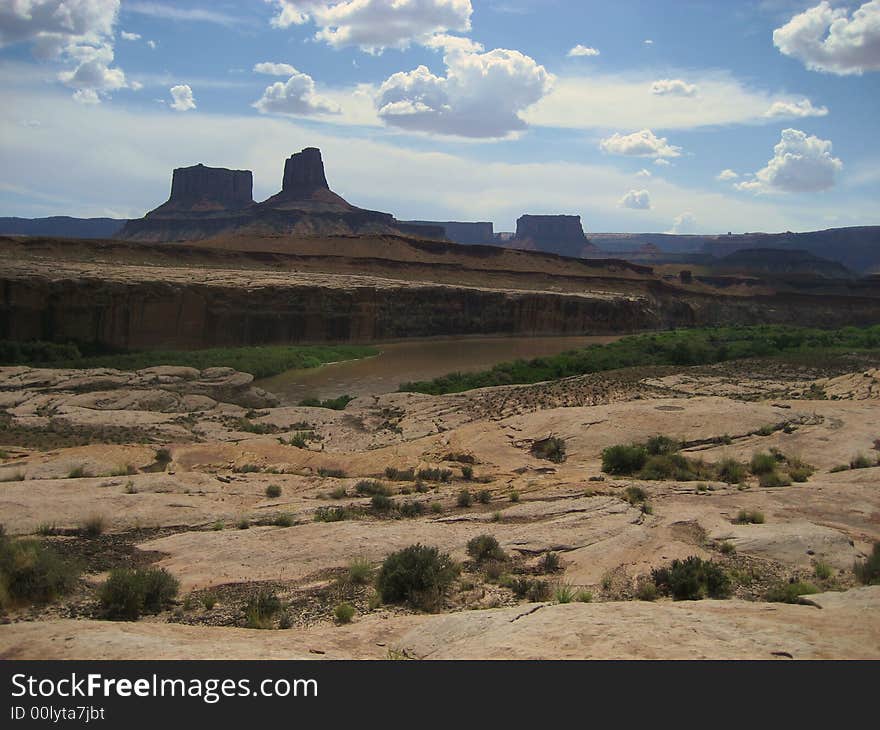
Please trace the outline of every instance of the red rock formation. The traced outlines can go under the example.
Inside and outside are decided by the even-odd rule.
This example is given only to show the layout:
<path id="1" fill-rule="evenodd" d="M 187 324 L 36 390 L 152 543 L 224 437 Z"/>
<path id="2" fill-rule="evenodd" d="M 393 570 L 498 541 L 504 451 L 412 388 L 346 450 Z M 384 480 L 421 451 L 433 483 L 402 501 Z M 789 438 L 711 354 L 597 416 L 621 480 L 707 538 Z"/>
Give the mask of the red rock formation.
<path id="1" fill-rule="evenodd" d="M 173 171 L 171 194 L 167 202 L 146 216 L 154 216 L 175 212 L 226 210 L 237 210 L 253 205 L 253 173 L 248 170 L 233 170 L 222 168 L 212 168 L 199 164 L 191 167 L 178 168 Z"/>
<path id="2" fill-rule="evenodd" d="M 520 216 L 517 222 L 517 229 L 513 244 L 517 247 L 554 253 L 567 256 L 580 257 L 589 250 L 590 244 L 583 231 L 580 216 L 572 215 L 527 215 Z"/>

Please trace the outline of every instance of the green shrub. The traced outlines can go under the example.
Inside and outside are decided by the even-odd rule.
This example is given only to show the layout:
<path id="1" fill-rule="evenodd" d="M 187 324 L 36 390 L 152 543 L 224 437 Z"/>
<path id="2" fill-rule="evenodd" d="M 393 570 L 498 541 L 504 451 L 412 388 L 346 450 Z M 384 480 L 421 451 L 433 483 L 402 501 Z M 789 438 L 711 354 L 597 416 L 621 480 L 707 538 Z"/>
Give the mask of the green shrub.
<path id="1" fill-rule="evenodd" d="M 551 436 L 534 442 L 533 443 L 530 450 L 535 457 L 557 463 L 561 463 L 565 461 L 566 457 L 566 445 L 564 440 L 558 437 Z"/>
<path id="2" fill-rule="evenodd" d="M 247 518 L 242 518 L 236 522 L 236 528 L 240 530 L 245 530 L 250 528 L 250 522 Z"/>
<path id="3" fill-rule="evenodd" d="M 644 447 L 639 445 L 616 445 L 604 449 L 602 453 L 602 470 L 607 473 L 615 475 L 631 475 L 641 470 L 645 465 L 648 455 Z"/>
<path id="4" fill-rule="evenodd" d="M 768 474 L 775 471 L 777 463 L 776 458 L 772 454 L 764 452 L 756 452 L 752 457 L 750 463 L 750 470 L 752 474 L 757 475 Z"/>
<path id="5" fill-rule="evenodd" d="M 459 569 L 448 554 L 440 554 L 437 548 L 417 544 L 389 555 L 382 564 L 377 579 L 377 586 L 384 603 L 396 603 L 409 602 L 412 606 L 425 610 L 432 610 L 438 607 L 449 587 L 458 574 Z"/>
<path id="6" fill-rule="evenodd" d="M 392 493 L 391 488 L 377 481 L 371 480 L 362 480 L 357 483 L 355 487 L 356 494 L 367 496 L 379 496 L 390 497 Z"/>
<path id="7" fill-rule="evenodd" d="M 281 602 L 275 593 L 269 590 L 261 590 L 258 594 L 252 597 L 248 603 L 245 610 L 245 619 L 247 628 L 258 629 L 268 629 L 272 628 L 274 617 L 280 612 L 282 607 Z"/>
<path id="8" fill-rule="evenodd" d="M 202 603 L 205 609 L 209 611 L 213 610 L 217 602 L 217 596 L 213 593 L 207 593 L 202 596 Z"/>
<path id="9" fill-rule="evenodd" d="M 322 477 L 340 478 L 344 478 L 346 476 L 346 472 L 343 470 L 338 468 L 318 467 L 318 475 Z"/>
<path id="10" fill-rule="evenodd" d="M 392 510 L 395 506 L 394 501 L 389 497 L 382 494 L 374 494 L 371 500 L 371 507 L 374 511 L 381 512 L 387 512 Z"/>
<path id="11" fill-rule="evenodd" d="M 876 465 L 876 462 L 871 460 L 870 458 L 863 454 L 858 454 L 851 459 L 850 464 L 850 469 L 860 469 L 869 468 Z"/>
<path id="12" fill-rule="evenodd" d="M 509 495 L 509 501 L 513 503 L 518 503 L 520 500 L 520 496 L 518 491 L 516 490 L 511 490 L 510 494 Z"/>
<path id="13" fill-rule="evenodd" d="M 658 589 L 654 582 L 644 581 L 637 586 L 636 596 L 638 600 L 652 602 L 658 598 Z"/>
<path id="14" fill-rule="evenodd" d="M 99 601 L 108 618 L 135 621 L 143 614 L 158 613 L 172 604 L 179 588 L 179 581 L 164 569 L 150 568 L 131 569 L 127 568 L 119 568 L 113 570 L 99 591 Z"/>
<path id="15" fill-rule="evenodd" d="M 265 492 L 266 497 L 270 499 L 276 499 L 280 497 L 282 492 L 281 486 L 276 484 L 272 484 L 267 486 Z"/>
<path id="16" fill-rule="evenodd" d="M 14 605 L 50 603 L 70 591 L 75 585 L 79 576 L 79 567 L 74 563 L 64 559 L 51 547 L 38 540 L 13 540 L 0 531 L 0 609 Z"/>
<path id="17" fill-rule="evenodd" d="M 482 504 L 489 504 L 491 500 L 491 492 L 488 490 L 482 490 L 477 493 L 477 500 Z"/>
<path id="18" fill-rule="evenodd" d="M 729 555 L 735 553 L 736 549 L 734 544 L 728 541 L 724 541 L 719 545 L 719 550 L 722 554 Z"/>
<path id="19" fill-rule="evenodd" d="M 880 542 L 875 542 L 873 546 L 872 553 L 863 561 L 857 561 L 854 565 L 853 570 L 858 581 L 865 585 L 876 585 L 880 584 Z"/>
<path id="20" fill-rule="evenodd" d="M 735 521 L 738 524 L 762 524 L 765 522 L 765 518 L 762 512 L 755 510 L 740 510 Z"/>
<path id="21" fill-rule="evenodd" d="M 350 623 L 355 613 L 355 609 L 349 602 L 341 602 L 334 608 L 334 617 L 339 624 L 346 624 Z"/>
<path id="22" fill-rule="evenodd" d="M 276 516 L 273 520 L 272 524 L 277 527 L 288 528 L 294 525 L 294 519 L 293 515 L 287 513 L 283 513 Z"/>
<path id="23" fill-rule="evenodd" d="M 813 585 L 809 583 L 797 581 L 797 582 L 780 583 L 768 590 L 765 596 L 765 600 L 769 602 L 774 602 L 794 604 L 801 603 L 800 596 L 818 593 L 818 589 Z"/>
<path id="24" fill-rule="evenodd" d="M 70 469 L 67 475 L 67 478 L 72 479 L 83 478 L 88 477 L 91 475 L 86 471 L 85 466 L 81 465 Z"/>
<path id="25" fill-rule="evenodd" d="M 571 586 L 564 583 L 558 583 L 553 590 L 553 595 L 554 599 L 557 603 L 564 604 L 571 603 L 574 599 L 575 593 Z"/>
<path id="26" fill-rule="evenodd" d="M 462 478 L 467 481 L 472 481 L 474 474 L 473 467 L 465 465 L 467 466 L 461 466 Z"/>
<path id="27" fill-rule="evenodd" d="M 100 515 L 91 515 L 82 522 L 78 531 L 84 536 L 93 538 L 101 535 L 105 529 L 105 519 Z"/>
<path id="28" fill-rule="evenodd" d="M 425 507 L 421 502 L 413 501 L 406 501 L 400 505 L 399 509 L 401 516 L 408 518 L 412 518 L 420 516 L 424 513 Z"/>
<path id="29" fill-rule="evenodd" d="M 461 490 L 457 496 L 456 503 L 458 507 L 470 507 L 472 503 L 472 495 L 470 491 L 466 489 Z"/>
<path id="30" fill-rule="evenodd" d="M 386 478 L 393 481 L 414 481 L 416 477 L 415 474 L 415 470 L 412 468 L 401 470 L 395 467 L 386 467 L 385 473 Z"/>
<path id="31" fill-rule="evenodd" d="M 555 552 L 550 551 L 544 554 L 539 564 L 539 568 L 542 573 L 552 573 L 557 572 L 560 568 L 560 562 L 559 555 Z"/>
<path id="32" fill-rule="evenodd" d="M 314 514 L 314 520 L 321 522 L 335 522 L 347 520 L 350 512 L 343 507 L 319 507 Z"/>
<path id="33" fill-rule="evenodd" d="M 711 561 L 692 556 L 684 560 L 674 560 L 668 568 L 659 568 L 652 571 L 652 579 L 659 592 L 671 596 L 676 600 L 699 600 L 705 598 L 727 598 L 731 593 L 730 580 L 723 569 Z"/>
<path id="34" fill-rule="evenodd" d="M 646 501 L 648 496 L 643 488 L 636 486 L 629 486 L 624 491 L 624 499 L 632 505 Z"/>
<path id="35" fill-rule="evenodd" d="M 442 482 L 444 483 L 449 482 L 453 474 L 450 469 L 432 468 L 421 468 L 417 474 L 417 479 L 425 481 Z"/>
<path id="36" fill-rule="evenodd" d="M 772 472 L 762 473 L 759 478 L 759 483 L 761 487 L 777 487 L 788 486 L 791 484 L 791 480 L 786 476 L 776 471 L 770 471 Z"/>
<path id="37" fill-rule="evenodd" d="M 355 398 L 349 395 L 343 395 L 336 398 L 322 400 L 315 398 L 308 398 L 300 401 L 298 405 L 302 407 L 309 407 L 322 408 L 336 410 L 343 410 Z"/>
<path id="38" fill-rule="evenodd" d="M 431 509 L 430 507 L 432 513 L 437 514 L 442 513 L 443 507 L 440 502 L 435 501 L 431 503 Z"/>
<path id="39" fill-rule="evenodd" d="M 355 558 L 349 565 L 347 577 L 349 582 L 356 585 L 365 585 L 371 580 L 373 573 L 372 566 L 368 560 L 361 558 Z"/>
<path id="40" fill-rule="evenodd" d="M 593 595 L 592 592 L 585 590 L 581 590 L 576 593 L 574 599 L 576 602 L 587 603 L 591 603 L 593 599 Z"/>
<path id="41" fill-rule="evenodd" d="M 297 432 L 287 440 L 287 445 L 302 449 L 306 449 L 311 436 L 310 432 Z"/>
<path id="42" fill-rule="evenodd" d="M 836 465 L 829 470 L 829 473 L 837 473 L 849 470 L 850 469 L 849 465 Z"/>
<path id="43" fill-rule="evenodd" d="M 155 460 L 158 464 L 162 465 L 166 465 L 172 461 L 172 456 L 171 451 L 167 448 L 162 447 L 155 451 Z"/>
<path id="44" fill-rule="evenodd" d="M 814 567 L 814 573 L 817 578 L 821 580 L 827 580 L 833 576 L 833 569 L 829 564 L 819 560 Z"/>
<path id="45" fill-rule="evenodd" d="M 663 435 L 658 435 L 650 438 L 644 444 L 646 450 L 649 455 L 668 455 L 676 453 L 680 450 L 682 445 L 680 441 L 671 438 Z"/>
<path id="46" fill-rule="evenodd" d="M 330 493 L 330 498 L 337 500 L 345 498 L 347 494 L 346 488 L 344 486 L 340 486 L 333 489 Z"/>
<path id="47" fill-rule="evenodd" d="M 814 470 L 809 465 L 798 465 L 789 468 L 788 473 L 789 476 L 792 481 L 800 483 L 806 482 L 813 473 Z"/>
<path id="48" fill-rule="evenodd" d="M 478 563 L 481 563 L 489 560 L 498 561 L 504 561 L 507 557 L 494 536 L 487 534 L 483 534 L 470 539 L 467 544 L 467 554 Z"/>
<path id="49" fill-rule="evenodd" d="M 719 479 L 729 484 L 736 484 L 745 480 L 746 476 L 746 469 L 741 463 L 732 458 L 725 458 L 720 461 L 716 467 Z"/>

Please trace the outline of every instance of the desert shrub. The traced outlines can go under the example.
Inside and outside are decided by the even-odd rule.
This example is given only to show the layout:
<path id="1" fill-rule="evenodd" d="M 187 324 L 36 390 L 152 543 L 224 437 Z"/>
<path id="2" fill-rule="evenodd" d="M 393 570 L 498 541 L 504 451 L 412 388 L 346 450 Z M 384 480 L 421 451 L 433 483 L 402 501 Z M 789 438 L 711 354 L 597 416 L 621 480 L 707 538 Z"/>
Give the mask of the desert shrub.
<path id="1" fill-rule="evenodd" d="M 350 512 L 343 507 L 319 507 L 314 514 L 314 520 L 320 522 L 335 522 L 347 520 Z"/>
<path id="2" fill-rule="evenodd" d="M 297 448 L 303 449 L 307 448 L 311 435 L 309 432 L 297 432 L 287 440 L 287 445 L 293 446 Z"/>
<path id="3" fill-rule="evenodd" d="M 432 513 L 437 514 L 442 513 L 443 507 L 440 502 L 435 501 L 431 503 L 430 509 Z"/>
<path id="4" fill-rule="evenodd" d="M 575 593 L 571 586 L 564 583 L 559 583 L 554 587 L 553 594 L 554 599 L 557 603 L 564 604 L 571 603 L 574 599 Z"/>
<path id="5" fill-rule="evenodd" d="M 814 575 L 821 580 L 828 580 L 833 574 L 833 569 L 829 564 L 819 560 L 814 567 Z"/>
<path id="6" fill-rule="evenodd" d="M 624 491 L 624 499 L 631 504 L 634 505 L 641 502 L 645 502 L 648 496 L 643 488 L 635 486 L 629 486 Z"/>
<path id="7" fill-rule="evenodd" d="M 656 600 L 658 597 L 658 589 L 654 582 L 644 581 L 638 585 L 636 592 L 636 596 L 638 600 L 651 602 Z"/>
<path id="8" fill-rule="evenodd" d="M 79 575 L 79 568 L 75 563 L 64 559 L 51 547 L 38 540 L 15 540 L 8 538 L 0 531 L 0 608 L 10 605 L 25 604 L 43 604 L 53 601 L 70 591 L 75 585 Z"/>
<path id="9" fill-rule="evenodd" d="M 773 473 L 776 469 L 777 461 L 773 454 L 762 452 L 756 452 L 752 457 L 750 461 L 750 470 L 752 474 L 759 475 Z"/>
<path id="10" fill-rule="evenodd" d="M 257 473 L 261 471 L 261 467 L 259 465 L 250 463 L 245 464 L 233 467 L 233 471 L 236 473 Z"/>
<path id="11" fill-rule="evenodd" d="M 850 469 L 849 465 L 836 465 L 829 470 L 829 473 L 837 473 L 849 470 Z"/>
<path id="12" fill-rule="evenodd" d="M 467 544 L 467 554 L 477 562 L 480 563 L 490 560 L 497 561 L 504 561 L 507 557 L 494 536 L 487 534 L 483 534 L 470 539 Z"/>
<path id="13" fill-rule="evenodd" d="M 732 458 L 724 458 L 717 465 L 718 478 L 728 484 L 735 484 L 744 481 L 746 477 L 746 469 L 741 463 Z"/>
<path id="14" fill-rule="evenodd" d="M 740 524 L 762 524 L 766 521 L 763 513 L 757 510 L 740 510 L 735 520 L 735 523 Z"/>
<path id="15" fill-rule="evenodd" d="M 236 528 L 240 530 L 245 530 L 250 528 L 250 520 L 243 518 L 236 522 Z"/>
<path id="16" fill-rule="evenodd" d="M 90 476 L 83 465 L 71 468 L 68 472 L 67 478 L 73 479 L 82 478 Z"/>
<path id="17" fill-rule="evenodd" d="M 659 568 L 652 571 L 652 579 L 659 592 L 670 595 L 676 600 L 699 600 L 705 598 L 727 598 L 731 593 L 730 581 L 724 570 L 710 560 L 704 560 L 694 555 L 684 560 L 674 560 L 669 567 Z"/>
<path id="18" fill-rule="evenodd" d="M 735 553 L 736 549 L 734 544 L 728 541 L 724 541 L 719 545 L 719 550 L 722 554 L 729 555 Z"/>
<path id="19" fill-rule="evenodd" d="M 465 480 L 469 481 L 473 479 L 474 474 L 473 467 L 466 465 L 461 467 L 462 477 Z"/>
<path id="20" fill-rule="evenodd" d="M 370 480 L 361 480 L 355 485 L 355 490 L 359 495 L 372 496 L 379 496 L 390 497 L 393 491 L 387 486 L 378 481 Z"/>
<path id="21" fill-rule="evenodd" d="M 282 492 L 281 486 L 276 484 L 272 484 L 267 486 L 265 492 L 266 497 L 272 499 L 276 499 L 280 497 Z"/>
<path id="22" fill-rule="evenodd" d="M 202 596 L 202 603 L 205 609 L 209 611 L 213 610 L 217 602 L 217 596 L 213 593 L 207 593 Z"/>
<path id="23" fill-rule="evenodd" d="M 330 497 L 337 500 L 345 498 L 347 494 L 346 488 L 344 486 L 340 486 L 333 489 L 329 494 Z"/>
<path id="24" fill-rule="evenodd" d="M 420 516 L 424 513 L 425 507 L 421 502 L 413 501 L 406 501 L 400 505 L 399 509 L 401 516 L 408 518 L 412 518 Z"/>
<path id="25" fill-rule="evenodd" d="M 432 468 L 423 468 L 418 471 L 417 476 L 419 480 L 427 481 L 442 482 L 444 483 L 449 482 L 453 474 L 450 469 Z"/>
<path id="26" fill-rule="evenodd" d="M 482 490 L 477 493 L 477 500 L 482 504 L 489 504 L 491 500 L 491 492 L 488 490 Z"/>
<path id="27" fill-rule="evenodd" d="M 544 554 L 542 558 L 539 562 L 539 569 L 544 573 L 552 573 L 557 572 L 560 568 L 560 562 L 559 555 L 555 552 L 550 551 Z"/>
<path id="28" fill-rule="evenodd" d="M 339 624 L 346 624 L 350 623 L 355 613 L 355 609 L 349 602 L 341 602 L 334 608 L 334 617 Z"/>
<path id="29" fill-rule="evenodd" d="M 416 481 L 415 487 L 415 491 L 420 494 L 427 493 L 430 489 L 424 482 L 420 481 Z"/>
<path id="30" fill-rule="evenodd" d="M 518 503 L 520 500 L 520 496 L 518 491 L 516 490 L 511 490 L 510 494 L 509 495 L 509 501 L 513 503 Z"/>
<path id="31" fill-rule="evenodd" d="M 798 464 L 789 468 L 788 473 L 789 476 L 792 481 L 800 483 L 806 482 L 813 473 L 813 468 L 805 464 Z"/>
<path id="32" fill-rule="evenodd" d="M 347 577 L 349 582 L 356 585 L 363 585 L 369 582 L 372 577 L 373 571 L 371 564 L 368 560 L 361 558 L 356 558 L 349 564 Z"/>
<path id="33" fill-rule="evenodd" d="M 280 600 L 275 593 L 269 590 L 262 590 L 251 598 L 246 607 L 245 612 L 246 627 L 254 629 L 270 629 L 274 618 L 281 610 L 282 606 Z"/>
<path id="34" fill-rule="evenodd" d="M 371 507 L 374 511 L 381 512 L 387 512 L 392 510 L 395 505 L 394 501 L 389 497 L 383 494 L 374 494 L 371 499 Z"/>
<path id="35" fill-rule="evenodd" d="M 302 407 L 312 407 L 336 410 L 343 410 L 355 398 L 349 395 L 342 395 L 336 398 L 323 400 L 316 398 L 308 398 L 300 401 L 298 405 Z"/>
<path id="36" fill-rule="evenodd" d="M 154 458 L 157 463 L 162 465 L 166 465 L 172 461 L 172 456 L 171 451 L 167 448 L 162 447 L 156 450 Z"/>
<path id="37" fill-rule="evenodd" d="M 473 497 L 470 491 L 466 489 L 461 490 L 457 496 L 456 503 L 458 507 L 471 507 Z"/>
<path id="38" fill-rule="evenodd" d="M 759 478 L 759 483 L 761 487 L 777 487 L 788 486 L 791 484 L 791 480 L 786 476 L 774 470 L 766 473 L 762 473 Z"/>
<path id="39" fill-rule="evenodd" d="M 875 465 L 875 462 L 873 461 L 867 456 L 863 454 L 856 454 L 850 461 L 850 469 L 860 469 L 869 468 Z"/>
<path id="40" fill-rule="evenodd" d="M 287 513 L 283 513 L 278 515 L 273 519 L 272 524 L 278 527 L 287 528 L 293 526 L 294 522 L 293 515 Z"/>
<path id="41" fill-rule="evenodd" d="M 416 477 L 414 468 L 410 468 L 403 470 L 397 469 L 399 468 L 388 466 L 384 471 L 386 478 L 393 481 L 414 481 Z"/>
<path id="42" fill-rule="evenodd" d="M 535 457 L 557 463 L 561 463 L 565 461 L 566 457 L 566 445 L 564 440 L 558 437 L 551 436 L 534 442 L 533 443 L 530 450 Z"/>
<path id="43" fill-rule="evenodd" d="M 103 533 L 106 525 L 105 520 L 102 515 L 91 515 L 82 522 L 78 531 L 83 535 L 89 537 L 97 537 Z"/>
<path id="44" fill-rule="evenodd" d="M 533 602 L 540 602 L 548 600 L 551 594 L 551 588 L 550 584 L 542 580 L 531 580 L 525 596 L 528 601 Z"/>
<path id="45" fill-rule="evenodd" d="M 576 593 L 574 599 L 576 602 L 587 603 L 591 603 L 593 599 L 593 595 L 592 592 L 585 590 L 581 590 Z"/>
<path id="46" fill-rule="evenodd" d="M 137 569 L 119 568 L 113 570 L 99 591 L 99 601 L 108 618 L 135 621 L 143 614 L 158 613 L 169 606 L 173 601 L 179 589 L 179 583 L 175 577 L 163 569 L 153 568 L 141 568 Z"/>
<path id="47" fill-rule="evenodd" d="M 284 611 L 279 618 L 278 627 L 281 630 L 286 630 L 290 629 L 293 625 L 293 621 L 291 616 L 288 611 Z"/>
<path id="48" fill-rule="evenodd" d="M 397 603 L 408 602 L 415 607 L 425 610 L 431 610 L 437 607 L 451 584 L 458 574 L 459 569 L 448 554 L 441 554 L 437 548 L 416 544 L 389 555 L 382 564 L 377 579 L 377 586 L 384 603 Z"/>
<path id="49" fill-rule="evenodd" d="M 813 585 L 809 583 L 797 581 L 778 584 L 769 589 L 765 595 L 765 600 L 769 602 L 788 603 L 793 604 L 802 603 L 800 596 L 805 595 L 818 593 L 818 589 Z"/>
<path id="50" fill-rule="evenodd" d="M 854 565 L 853 570 L 858 581 L 865 585 L 875 585 L 880 584 L 880 542 L 875 542 L 873 546 L 872 553 L 863 561 L 857 561 Z"/>
<path id="51" fill-rule="evenodd" d="M 757 435 L 764 436 L 770 436 L 775 432 L 777 428 L 775 424 L 766 424 L 761 427 L 755 432 Z"/>
<path id="52" fill-rule="evenodd" d="M 322 477 L 343 478 L 346 476 L 346 472 L 342 469 L 336 468 L 322 467 L 318 467 L 318 475 Z"/>
<path id="53" fill-rule="evenodd" d="M 658 435 L 650 438 L 644 444 L 646 450 L 649 455 L 668 455 L 673 454 L 680 450 L 682 445 L 680 441 L 671 438 L 663 435 Z"/>
<path id="54" fill-rule="evenodd" d="M 643 468 L 647 460 L 647 451 L 641 445 L 617 445 L 605 448 L 602 453 L 602 470 L 607 473 L 615 475 L 632 475 Z"/>

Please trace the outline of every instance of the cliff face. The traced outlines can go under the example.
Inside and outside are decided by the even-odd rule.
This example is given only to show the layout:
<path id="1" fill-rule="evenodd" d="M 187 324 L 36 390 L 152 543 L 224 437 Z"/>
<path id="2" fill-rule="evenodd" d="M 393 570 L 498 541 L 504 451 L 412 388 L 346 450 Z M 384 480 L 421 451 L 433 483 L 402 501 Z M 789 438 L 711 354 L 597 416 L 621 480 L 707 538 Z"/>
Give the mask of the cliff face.
<path id="1" fill-rule="evenodd" d="M 305 148 L 301 152 L 293 154 L 285 163 L 282 187 L 282 192 L 294 196 L 307 197 L 317 190 L 330 190 L 326 177 L 321 153 L 318 148 Z"/>
<path id="2" fill-rule="evenodd" d="M 189 168 L 178 168 L 173 171 L 171 196 L 166 206 L 174 206 L 177 210 L 228 209 L 238 209 L 253 205 L 253 173 L 249 170 L 232 170 L 221 168 L 211 168 L 200 164 Z"/>
<path id="3" fill-rule="evenodd" d="M 411 226 L 416 226 L 429 231 L 424 235 L 430 235 L 430 229 L 441 228 L 445 238 L 456 243 L 471 245 L 496 245 L 492 222 L 460 222 L 446 221 L 442 222 L 432 221 L 406 221 L 405 223 Z"/>
<path id="4" fill-rule="evenodd" d="M 527 215 L 520 216 L 517 222 L 516 235 L 511 243 L 516 246 L 574 257 L 579 257 L 593 249 L 583 231 L 580 216 L 572 215 Z"/>
<path id="5" fill-rule="evenodd" d="M 508 290 L 487 290 L 430 285 L 386 286 L 273 285 L 254 288 L 244 286 L 170 283 L 161 281 L 121 282 L 90 277 L 53 279 L 33 277 L 0 280 L 0 339 L 73 341 L 125 348 L 236 346 L 281 343 L 361 342 L 409 337 L 478 334 L 534 335 L 622 333 L 679 326 L 765 322 L 825 326 L 876 323 L 880 317 L 880 299 L 864 297 L 814 297 L 803 295 L 740 297 L 687 295 L 659 283 L 646 296 L 584 296 Z"/>

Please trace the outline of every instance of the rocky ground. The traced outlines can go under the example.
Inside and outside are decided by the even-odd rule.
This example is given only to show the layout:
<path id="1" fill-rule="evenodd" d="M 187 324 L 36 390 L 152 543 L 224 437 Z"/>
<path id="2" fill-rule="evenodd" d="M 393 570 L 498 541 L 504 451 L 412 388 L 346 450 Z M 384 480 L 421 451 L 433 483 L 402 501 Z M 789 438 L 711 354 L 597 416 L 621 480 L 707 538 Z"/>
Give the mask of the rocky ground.
<path id="1" fill-rule="evenodd" d="M 72 594 L 50 606 L 10 610 L 0 626 L 0 656 L 7 658 L 344 658 L 724 658 L 880 658 L 880 587 L 858 587 L 851 568 L 880 538 L 880 467 L 842 469 L 859 455 L 876 464 L 880 435 L 880 371 L 875 363 L 842 358 L 830 364 L 732 363 L 710 367 L 627 370 L 538 385 L 496 388 L 438 397 L 407 393 L 358 398 L 342 410 L 279 406 L 272 396 L 252 386 L 249 376 L 221 369 L 156 368 L 136 373 L 0 368 L 0 515 L 9 535 L 36 535 L 85 567 L 84 576 Z M 807 482 L 763 488 L 750 475 L 737 485 L 716 481 L 646 481 L 601 473 L 601 451 L 607 446 L 641 441 L 661 433 L 683 442 L 683 455 L 712 464 L 729 457 L 747 463 L 753 453 L 772 449 L 815 467 Z M 387 554 L 416 542 L 436 546 L 462 563 L 463 571 L 435 615 L 380 603 L 371 584 L 346 578 L 355 558 L 377 567 Z M 103 621 L 95 590 L 113 567 L 164 566 L 182 586 L 176 606 L 134 623 Z M 651 570 L 692 555 L 716 561 L 734 578 L 733 596 L 725 601 L 636 600 Z M 279 596 L 284 610 L 268 630 L 245 629 L 245 605 L 264 588 Z M 414 516 L 377 512 L 354 488 L 361 479 L 380 480 Z M 465 551 L 468 540 L 484 532 L 495 536 L 509 559 L 494 571 L 474 564 Z M 767 590 L 793 579 L 810 581 L 819 592 L 798 605 L 768 603 Z M 551 435 L 565 441 L 564 461 L 536 457 L 531 447 Z M 435 468 L 451 472 L 414 481 L 385 477 L 388 466 L 402 470 Z M 544 582 L 548 594 L 517 597 L 510 579 Z M 337 626 L 332 610 L 343 600 L 356 607 L 353 623 Z M 762 524 L 737 524 L 742 510 L 762 513 Z M 627 487 L 644 489 L 646 499 L 633 500 Z M 466 488 L 475 499 L 461 507 L 459 493 Z M 336 507 L 347 519 L 322 521 Z M 819 562 L 831 570 L 816 577 Z"/>

